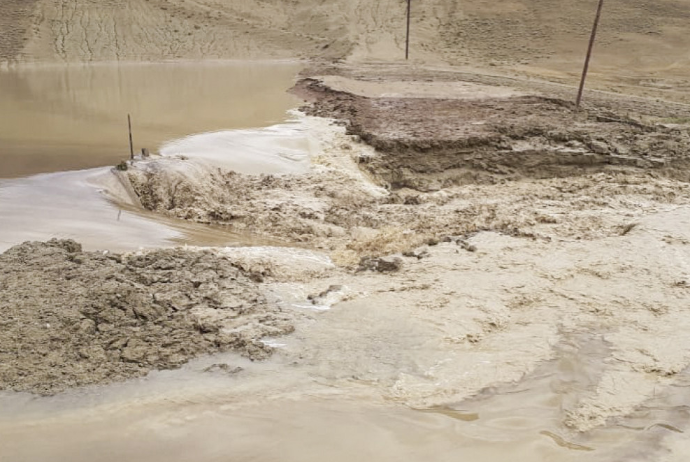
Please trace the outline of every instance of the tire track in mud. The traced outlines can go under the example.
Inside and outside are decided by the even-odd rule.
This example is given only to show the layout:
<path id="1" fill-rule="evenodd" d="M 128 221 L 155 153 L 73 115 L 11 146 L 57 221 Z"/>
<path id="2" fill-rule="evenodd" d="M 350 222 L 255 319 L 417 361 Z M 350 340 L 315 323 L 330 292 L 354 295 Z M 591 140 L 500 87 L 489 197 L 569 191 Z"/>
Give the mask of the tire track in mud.
<path id="1" fill-rule="evenodd" d="M 273 0 L 261 3 L 249 2 L 229 5 L 208 0 L 121 0 L 95 3 L 82 0 L 40 0 L 44 19 L 26 50 L 32 59 L 50 60 L 56 57 L 64 61 L 141 60 L 152 59 L 210 57 L 214 58 L 297 57 L 345 58 L 358 41 L 366 52 L 387 60 L 399 54 L 404 32 L 397 26 L 404 18 L 404 2 L 390 1 L 373 3 L 362 0 L 341 5 L 336 3 L 308 1 L 287 4 Z M 48 40 L 52 51 L 44 49 Z"/>
<path id="2" fill-rule="evenodd" d="M 34 18 L 37 13 L 38 0 L 6 0 L 0 3 L 0 62 L 5 61 L 14 61 L 22 57 L 22 51 L 26 42 L 30 36 L 34 25 Z"/>

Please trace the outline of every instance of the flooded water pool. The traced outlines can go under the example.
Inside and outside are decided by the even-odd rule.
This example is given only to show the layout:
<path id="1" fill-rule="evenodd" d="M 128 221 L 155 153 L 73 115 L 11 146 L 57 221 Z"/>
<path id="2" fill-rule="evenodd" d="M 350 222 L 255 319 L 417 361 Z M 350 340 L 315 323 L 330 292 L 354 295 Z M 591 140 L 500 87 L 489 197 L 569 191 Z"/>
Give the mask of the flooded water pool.
<path id="1" fill-rule="evenodd" d="M 291 87 L 300 68 L 299 64 L 288 62 L 235 62 L 231 63 L 210 63 L 41 66 L 21 66 L 0 72 L 0 251 L 27 240 L 46 240 L 52 238 L 71 238 L 83 243 L 86 249 L 133 250 L 138 248 L 181 244 L 210 245 L 265 244 L 269 242 L 247 235 L 234 234 L 223 229 L 163 218 L 112 200 L 121 188 L 111 170 L 114 165 L 130 157 L 126 114 L 131 114 L 135 149 L 137 153 L 144 147 L 164 155 L 211 156 L 210 160 L 239 171 L 275 173 L 303 168 L 308 148 L 303 130 L 288 113 L 299 101 L 286 92 Z"/>
<path id="2" fill-rule="evenodd" d="M 285 112 L 297 104 L 297 100 L 286 92 L 293 82 L 301 65 L 293 63 L 238 62 L 234 63 L 136 64 L 115 65 L 21 66 L 0 72 L 0 178 L 20 177 L 34 174 L 114 165 L 129 156 L 127 114 L 131 114 L 135 151 L 145 147 L 155 152 L 164 142 L 196 133 L 239 128 L 265 127 L 285 121 Z"/>

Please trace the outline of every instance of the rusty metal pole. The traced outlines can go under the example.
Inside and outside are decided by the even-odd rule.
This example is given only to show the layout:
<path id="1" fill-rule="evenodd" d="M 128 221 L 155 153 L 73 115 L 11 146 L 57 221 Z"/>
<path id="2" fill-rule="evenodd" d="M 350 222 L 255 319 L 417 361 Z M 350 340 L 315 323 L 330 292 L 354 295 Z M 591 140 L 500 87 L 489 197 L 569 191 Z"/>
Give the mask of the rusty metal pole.
<path id="1" fill-rule="evenodd" d="M 130 115 L 129 113 L 127 117 L 128 119 L 129 141 L 130 149 L 130 159 L 132 160 L 134 159 L 133 142 L 132 137 L 131 120 Z"/>
<path id="2" fill-rule="evenodd" d="M 406 44 L 405 59 L 408 60 L 409 58 L 409 47 L 410 31 L 410 27 L 411 5 L 411 0 L 407 0 L 407 17 L 406 38 Z"/>
<path id="3" fill-rule="evenodd" d="M 582 75 L 578 93 L 575 107 L 579 109 L 581 102 L 588 70 L 591 57 L 596 37 L 598 26 L 602 11 L 603 7 L 604 0 L 599 0 L 598 7 L 594 23 L 592 30 L 589 44 L 585 62 Z"/>

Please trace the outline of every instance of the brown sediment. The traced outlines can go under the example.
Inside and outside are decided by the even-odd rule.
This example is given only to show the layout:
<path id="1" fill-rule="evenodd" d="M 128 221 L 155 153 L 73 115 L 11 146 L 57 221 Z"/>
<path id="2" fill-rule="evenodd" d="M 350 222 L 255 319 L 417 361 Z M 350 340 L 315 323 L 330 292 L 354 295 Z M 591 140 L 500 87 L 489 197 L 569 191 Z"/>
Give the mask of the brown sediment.
<path id="1" fill-rule="evenodd" d="M 263 336 L 281 335 L 293 331 L 287 315 L 267 302 L 256 281 L 261 275 L 243 270 L 241 266 L 210 251 L 162 250 L 126 255 L 82 251 L 80 245 L 71 240 L 52 240 L 45 243 L 28 242 L 14 247 L 0 255 L 0 311 L 3 315 L 0 332 L 0 390 L 26 391 L 42 394 L 53 394 L 71 387 L 112 382 L 142 376 L 154 369 L 176 368 L 200 354 L 234 350 L 252 359 L 262 359 L 270 355 L 272 349 L 260 341 Z"/>
<path id="2" fill-rule="evenodd" d="M 404 188 L 396 191 L 372 190 L 364 180 L 353 177 L 348 170 L 336 165 L 319 165 L 318 171 L 300 175 L 267 175 L 257 176 L 203 169 L 193 175 L 182 169 L 167 169 L 156 163 L 152 165 L 136 164 L 127 173 L 143 207 L 163 214 L 202 223 L 222 224 L 234 231 L 251 232 L 330 251 L 339 257 L 344 252 L 350 256 L 344 260 L 354 265 L 360 256 L 377 255 L 403 251 L 432 239 L 439 239 L 445 236 L 466 236 L 479 231 L 493 230 L 511 235 L 545 239 L 558 238 L 592 238 L 624 234 L 638 214 L 686 203 L 690 184 L 662 177 L 653 177 L 643 170 L 591 173 L 563 178 L 527 179 L 520 181 L 504 181 L 487 172 L 492 184 L 475 184 L 443 188 L 433 192 Z M 334 157 L 350 156 L 353 151 L 339 146 L 329 153 Z"/>
<path id="3" fill-rule="evenodd" d="M 445 98 L 368 97 L 334 89 L 315 79 L 302 79 L 293 91 L 312 102 L 303 109 L 310 115 L 334 118 L 345 123 L 348 132 L 375 148 L 379 155 L 362 160 L 361 166 L 381 182 L 393 189 L 406 188 L 427 191 L 460 184 L 485 183 L 526 178 L 538 179 L 569 176 L 600 172 L 650 171 L 687 181 L 690 177 L 685 173 L 690 162 L 687 155 L 690 145 L 687 128 L 643 123 L 624 114 L 595 106 L 583 112 L 577 111 L 571 102 L 543 96 Z"/>

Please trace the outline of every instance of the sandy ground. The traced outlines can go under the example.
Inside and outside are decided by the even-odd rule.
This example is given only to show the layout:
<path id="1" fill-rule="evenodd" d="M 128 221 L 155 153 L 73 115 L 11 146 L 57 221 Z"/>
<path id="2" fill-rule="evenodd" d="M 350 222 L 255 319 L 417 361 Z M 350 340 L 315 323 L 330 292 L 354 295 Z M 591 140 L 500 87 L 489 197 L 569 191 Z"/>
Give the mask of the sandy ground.
<path id="1" fill-rule="evenodd" d="M 123 0 L 101 1 L 69 0 L 33 0 L 28 2 L 8 1 L 0 5 L 2 37 L 0 41 L 0 61 L 11 62 L 38 61 L 42 62 L 155 61 L 177 59 L 249 59 L 298 57 L 330 61 L 345 60 L 352 62 L 400 62 L 404 56 L 405 2 L 400 0 L 367 0 L 322 2 L 318 0 L 221 2 L 216 0 Z M 544 0 L 513 0 L 495 5 L 476 0 L 461 3 L 449 0 L 431 0 L 417 3 L 413 8 L 411 50 L 413 62 L 439 65 L 491 67 L 496 72 L 534 76 L 569 84 L 576 84 L 594 15 L 597 0 L 590 0 L 564 5 Z M 683 98 L 688 86 L 686 75 L 690 60 L 687 53 L 689 39 L 685 29 L 690 10 L 685 0 L 662 0 L 651 4 L 641 0 L 605 6 L 590 82 L 599 88 L 628 93 L 634 92 L 668 99 Z"/>

